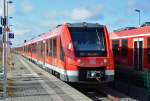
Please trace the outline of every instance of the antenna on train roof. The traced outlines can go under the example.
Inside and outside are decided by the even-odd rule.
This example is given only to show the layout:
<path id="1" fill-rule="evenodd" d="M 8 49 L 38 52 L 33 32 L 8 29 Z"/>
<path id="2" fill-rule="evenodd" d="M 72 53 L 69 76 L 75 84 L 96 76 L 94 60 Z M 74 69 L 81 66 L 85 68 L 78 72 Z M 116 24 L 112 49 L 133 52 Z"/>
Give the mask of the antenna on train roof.
<path id="1" fill-rule="evenodd" d="M 150 22 L 145 22 L 139 27 L 150 26 Z"/>
<path id="2" fill-rule="evenodd" d="M 95 24 L 100 25 L 100 24 L 96 22 Z"/>
<path id="3" fill-rule="evenodd" d="M 61 24 L 60 24 L 55 27 L 57 28 L 61 26 L 63 25 Z"/>
<path id="4" fill-rule="evenodd" d="M 28 40 L 24 40 L 24 43 L 28 42 L 26 41 Z"/>
<path id="5" fill-rule="evenodd" d="M 83 22 L 84 27 L 87 27 L 88 23 L 87 22 Z"/>
<path id="6" fill-rule="evenodd" d="M 115 30 L 114 31 L 114 32 L 118 32 L 126 30 L 136 29 L 138 27 L 124 27 L 126 28 L 122 28 Z"/>

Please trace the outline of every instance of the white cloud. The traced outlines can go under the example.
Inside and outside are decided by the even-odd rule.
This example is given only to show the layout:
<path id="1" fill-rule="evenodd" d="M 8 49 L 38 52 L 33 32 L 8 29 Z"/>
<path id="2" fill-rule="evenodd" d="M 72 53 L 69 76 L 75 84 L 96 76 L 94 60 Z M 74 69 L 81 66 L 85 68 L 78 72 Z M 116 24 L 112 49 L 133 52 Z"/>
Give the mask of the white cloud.
<path id="1" fill-rule="evenodd" d="M 54 22 L 50 21 L 42 21 L 40 24 L 41 26 L 46 27 L 51 27 L 56 25 L 56 24 L 55 20 Z"/>
<path id="2" fill-rule="evenodd" d="M 65 23 L 67 20 L 67 22 L 72 21 L 70 22 L 83 21 L 81 22 L 86 21 L 96 21 L 103 20 L 103 7 L 102 5 L 98 5 L 94 7 L 84 7 L 76 8 L 68 10 L 62 11 L 63 12 L 54 11 L 50 13 L 45 12 L 47 13 L 45 13 L 45 18 L 42 19 L 45 19 L 41 21 L 40 24 L 41 26 L 46 27 L 52 28 L 59 24 Z"/>
<path id="3" fill-rule="evenodd" d="M 3 14 L 3 4 L 2 6 L 3 2 L 4 1 L 0 0 L 0 16 L 4 15 Z"/>
<path id="4" fill-rule="evenodd" d="M 22 35 L 26 34 L 30 32 L 30 30 L 26 29 L 27 30 L 23 29 L 19 29 L 14 31 L 15 35 Z"/>
<path id="5" fill-rule="evenodd" d="M 0 16 L 4 15 L 3 14 L 3 11 L 1 10 L 3 10 L 1 6 L 0 8 Z"/>
<path id="6" fill-rule="evenodd" d="M 14 4 L 10 4 L 12 5 L 9 5 L 9 15 L 11 15 L 15 13 L 16 11 L 16 6 Z"/>
<path id="7" fill-rule="evenodd" d="M 90 8 L 91 7 L 86 8 L 88 7 L 76 8 L 72 10 L 71 18 L 74 20 L 90 20 L 88 19 L 96 20 L 97 18 L 100 19 L 104 16 L 102 14 L 103 8 L 103 6 L 99 5 L 98 6 Z"/>
<path id="8" fill-rule="evenodd" d="M 72 19 L 77 20 L 83 20 L 88 19 L 92 17 L 92 11 L 91 13 L 88 9 L 84 8 L 78 8 L 73 10 L 71 15 Z"/>
<path id="9" fill-rule="evenodd" d="M 22 9 L 23 12 L 26 13 L 31 12 L 33 9 L 33 7 L 30 1 L 28 0 L 23 0 L 21 5 Z"/>
<path id="10" fill-rule="evenodd" d="M 136 2 L 135 0 L 128 0 L 127 2 L 129 7 L 131 7 L 135 6 Z"/>

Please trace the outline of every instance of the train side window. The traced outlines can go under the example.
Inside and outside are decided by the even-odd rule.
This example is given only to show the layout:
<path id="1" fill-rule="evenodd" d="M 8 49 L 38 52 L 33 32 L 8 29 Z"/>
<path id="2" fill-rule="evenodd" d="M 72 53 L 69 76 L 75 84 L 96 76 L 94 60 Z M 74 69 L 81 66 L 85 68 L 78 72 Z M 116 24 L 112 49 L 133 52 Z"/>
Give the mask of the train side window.
<path id="1" fill-rule="evenodd" d="M 118 56 L 119 54 L 119 49 L 118 51 L 119 47 L 119 40 L 112 40 L 112 47 L 114 56 Z"/>
<path id="2" fill-rule="evenodd" d="M 64 60 L 64 54 L 62 44 L 61 40 L 60 42 L 60 60 Z"/>
<path id="3" fill-rule="evenodd" d="M 57 49 L 56 38 L 54 38 L 53 41 L 53 57 L 56 57 L 57 55 Z"/>
<path id="4" fill-rule="evenodd" d="M 147 46 L 148 44 L 147 49 L 148 61 L 149 64 L 150 62 L 150 37 L 148 37 L 147 42 Z"/>
<path id="5" fill-rule="evenodd" d="M 29 45 L 29 52 L 31 52 L 31 47 L 33 46 Z"/>
<path id="6" fill-rule="evenodd" d="M 40 58 L 41 54 L 41 42 L 38 42 L 38 55 Z"/>
<path id="7" fill-rule="evenodd" d="M 28 51 L 29 53 L 31 48 L 29 44 L 28 46 Z"/>
<path id="8" fill-rule="evenodd" d="M 49 42 L 48 41 L 50 40 L 46 40 L 46 55 L 50 54 L 49 53 L 49 48 L 48 45 L 49 47 Z"/>
<path id="9" fill-rule="evenodd" d="M 36 43 L 32 44 L 32 53 L 36 53 L 36 44 L 34 44 Z"/>
<path id="10" fill-rule="evenodd" d="M 127 56 L 128 54 L 128 40 L 126 39 L 122 39 L 121 44 L 122 42 L 121 55 L 123 56 Z"/>
<path id="11" fill-rule="evenodd" d="M 23 50 L 25 53 L 25 47 L 24 45 Z"/>
<path id="12" fill-rule="evenodd" d="M 37 44 L 35 42 L 34 50 L 35 48 L 35 54 L 37 51 Z"/>
<path id="13" fill-rule="evenodd" d="M 27 50 L 26 51 L 28 54 L 28 46 L 26 46 Z"/>
<path id="14" fill-rule="evenodd" d="M 40 42 L 39 45 L 39 56 L 42 56 L 42 50 L 43 52 L 42 47 L 42 42 Z"/>
<path id="15" fill-rule="evenodd" d="M 41 56 L 41 42 L 38 42 L 38 56 Z"/>
<path id="16" fill-rule="evenodd" d="M 33 54 L 34 52 L 34 44 L 31 44 L 31 50 Z"/>
<path id="17" fill-rule="evenodd" d="M 49 52 L 49 56 L 52 56 L 52 39 L 49 39 L 49 45 L 50 51 Z"/>
<path id="18" fill-rule="evenodd" d="M 34 52 L 35 54 L 34 45 L 33 43 L 31 47 L 33 47 L 31 49 L 33 54 Z"/>
<path id="19" fill-rule="evenodd" d="M 28 51 L 28 46 L 26 46 L 26 54 Z"/>

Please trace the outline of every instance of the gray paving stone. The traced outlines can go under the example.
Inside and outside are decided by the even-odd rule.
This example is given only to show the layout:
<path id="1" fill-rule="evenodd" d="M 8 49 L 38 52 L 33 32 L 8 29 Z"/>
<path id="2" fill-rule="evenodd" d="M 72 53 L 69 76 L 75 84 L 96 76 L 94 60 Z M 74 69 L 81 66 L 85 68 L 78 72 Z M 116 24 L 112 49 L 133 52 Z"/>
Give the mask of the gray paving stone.
<path id="1" fill-rule="evenodd" d="M 27 60 L 18 55 L 14 55 L 13 58 L 14 58 L 13 61 L 15 64 L 15 66 L 11 73 L 8 73 L 9 80 L 11 80 L 13 84 L 11 85 L 10 85 L 13 95 L 14 96 L 9 96 L 6 101 L 73 101 L 78 100 L 83 101 L 87 101 L 89 100 L 88 97 L 77 91 L 65 83 L 61 81 L 52 75 L 44 71 L 37 66 L 31 63 Z"/>

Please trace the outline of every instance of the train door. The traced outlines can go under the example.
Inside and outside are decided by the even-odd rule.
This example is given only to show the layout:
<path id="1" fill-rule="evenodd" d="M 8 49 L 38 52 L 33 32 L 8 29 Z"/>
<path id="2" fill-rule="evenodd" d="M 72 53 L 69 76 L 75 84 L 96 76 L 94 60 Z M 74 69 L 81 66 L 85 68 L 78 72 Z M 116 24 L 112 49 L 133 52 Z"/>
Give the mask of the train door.
<path id="1" fill-rule="evenodd" d="M 133 66 L 134 64 L 134 69 L 140 71 L 142 71 L 143 67 L 143 59 L 144 53 L 143 55 L 144 49 L 144 44 L 143 43 L 144 39 L 142 38 L 135 38 L 133 41 L 133 64 L 134 62 Z"/>
<path id="2" fill-rule="evenodd" d="M 43 44 L 43 48 L 42 46 L 43 50 L 43 55 L 42 53 L 43 61 L 43 65 L 45 65 L 46 52 L 46 41 L 44 39 Z"/>
<path id="3" fill-rule="evenodd" d="M 32 57 L 33 51 L 33 45 L 35 44 L 31 44 L 31 48 L 30 46 L 31 50 L 31 61 L 33 57 L 33 55 Z"/>
<path id="4" fill-rule="evenodd" d="M 53 56 L 52 54 L 53 58 L 52 63 L 55 67 L 56 63 L 57 58 L 56 60 L 57 56 L 57 38 L 53 38 L 53 42 L 52 40 L 53 46 L 52 44 L 53 47 L 52 52 Z"/>

